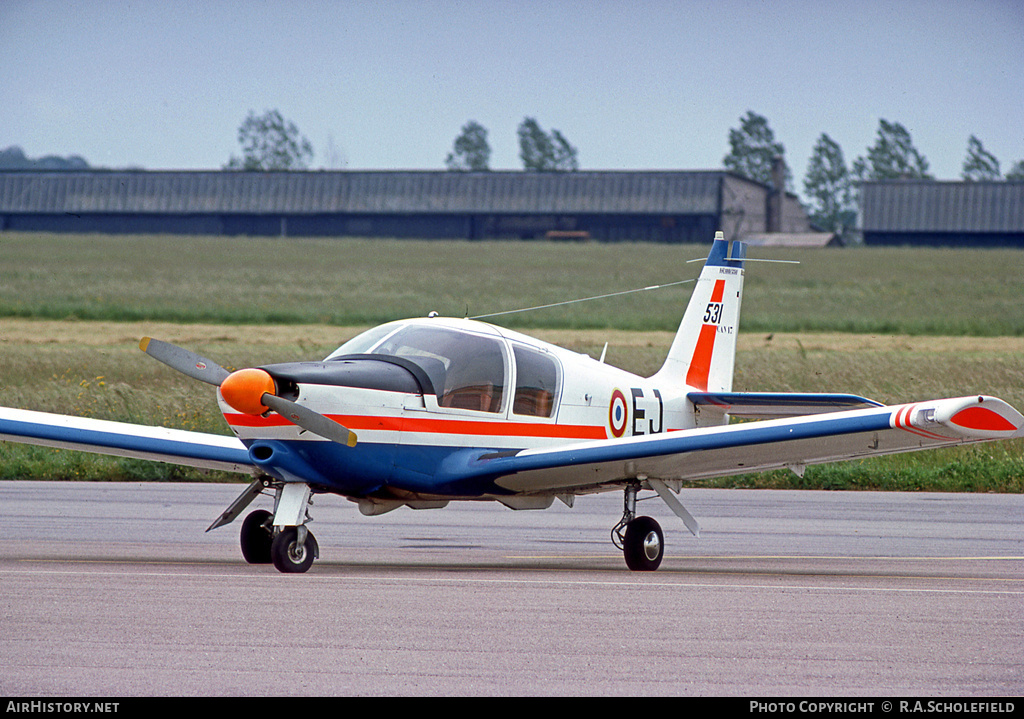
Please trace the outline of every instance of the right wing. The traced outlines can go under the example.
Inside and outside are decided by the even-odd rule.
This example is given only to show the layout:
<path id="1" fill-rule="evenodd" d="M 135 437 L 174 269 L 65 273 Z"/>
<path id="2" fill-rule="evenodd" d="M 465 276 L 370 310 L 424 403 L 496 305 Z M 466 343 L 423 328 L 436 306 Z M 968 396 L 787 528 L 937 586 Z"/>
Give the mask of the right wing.
<path id="1" fill-rule="evenodd" d="M 0 407 L 0 440 L 84 451 L 95 453 L 151 460 L 188 466 L 249 474 L 254 469 L 246 447 L 235 437 L 38 412 Z"/>
<path id="2" fill-rule="evenodd" d="M 992 397 L 975 396 L 892 406 L 873 407 L 791 418 L 751 422 L 547 448 L 481 454 L 465 458 L 465 464 L 449 467 L 451 481 L 489 479 L 507 491 L 527 493 L 592 492 L 609 490 L 629 479 L 691 480 L 785 468 L 799 471 L 808 465 L 964 443 L 1024 437 L 1024 417 L 1007 403 Z"/>

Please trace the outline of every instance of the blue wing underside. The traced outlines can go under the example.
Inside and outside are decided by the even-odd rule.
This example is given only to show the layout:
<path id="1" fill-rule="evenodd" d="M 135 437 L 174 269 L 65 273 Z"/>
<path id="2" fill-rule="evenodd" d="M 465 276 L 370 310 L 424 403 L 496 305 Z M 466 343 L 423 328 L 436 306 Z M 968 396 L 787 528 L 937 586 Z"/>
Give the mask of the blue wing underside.
<path id="1" fill-rule="evenodd" d="M 252 466 L 246 447 L 235 437 L 77 417 L 17 409 L 0 408 L 0 440 L 164 462 L 205 469 L 251 474 Z"/>

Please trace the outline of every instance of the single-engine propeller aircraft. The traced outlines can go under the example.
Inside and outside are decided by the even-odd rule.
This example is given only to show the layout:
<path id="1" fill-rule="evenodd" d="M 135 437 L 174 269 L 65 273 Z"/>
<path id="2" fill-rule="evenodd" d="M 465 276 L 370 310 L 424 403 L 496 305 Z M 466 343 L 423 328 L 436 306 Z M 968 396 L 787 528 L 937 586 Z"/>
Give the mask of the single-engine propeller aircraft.
<path id="1" fill-rule="evenodd" d="M 746 248 L 717 234 L 662 368 L 651 377 L 640 377 L 591 358 L 481 321 L 432 317 L 391 322 L 355 336 L 322 361 L 285 363 L 231 372 L 187 350 L 153 339 L 142 339 L 140 349 L 173 368 L 218 388 L 218 402 L 234 437 L 0 408 L 0 439 L 253 474 L 254 480 L 209 528 L 232 523 L 262 493 L 274 494 L 274 511 L 254 510 L 241 524 L 241 553 L 249 563 L 272 563 L 282 572 L 306 572 L 320 550 L 308 526 L 311 494 L 332 493 L 351 499 L 366 516 L 401 508 L 440 508 L 455 500 L 492 500 L 514 509 L 543 509 L 557 499 L 571 507 L 575 496 L 608 491 L 623 492 L 624 510 L 611 535 L 631 570 L 654 570 L 661 564 L 665 544 L 662 529 L 653 518 L 635 515 L 639 492 L 654 491 L 696 536 L 700 526 L 677 498 L 683 481 L 779 468 L 802 472 L 806 465 L 956 444 L 1023 437 L 1024 416 L 1000 399 L 979 395 L 890 406 L 846 394 L 732 392 L 733 373 Z M 730 417 L 762 420 L 730 424 Z"/>

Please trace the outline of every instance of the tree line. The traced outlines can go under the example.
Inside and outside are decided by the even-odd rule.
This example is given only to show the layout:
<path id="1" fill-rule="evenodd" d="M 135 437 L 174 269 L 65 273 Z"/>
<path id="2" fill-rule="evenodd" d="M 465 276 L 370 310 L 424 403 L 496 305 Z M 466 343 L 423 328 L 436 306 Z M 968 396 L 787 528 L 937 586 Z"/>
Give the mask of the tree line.
<path id="1" fill-rule="evenodd" d="M 26 156 L 22 148 L 18 146 L 11 146 L 0 150 L 0 170 L 81 170 L 91 168 L 86 160 L 78 155 L 73 155 L 66 157 L 51 155 L 38 158 L 30 158 Z"/>
<path id="2" fill-rule="evenodd" d="M 838 231 L 854 225 L 859 199 L 858 187 L 860 182 L 903 179 L 933 180 L 927 159 L 915 146 L 909 132 L 901 123 L 880 119 L 874 143 L 848 167 L 841 146 L 826 133 L 820 135 L 813 148 L 803 180 L 804 194 L 810 200 L 809 214 L 813 222 L 824 229 Z M 784 146 L 776 140 L 766 118 L 749 110 L 740 120 L 740 127 L 729 131 L 730 152 L 722 159 L 725 167 L 741 175 L 772 186 L 771 167 L 776 158 L 784 158 Z M 970 135 L 960 177 L 966 181 L 1024 180 L 1024 160 L 1016 162 L 1003 177 L 997 157 L 987 150 L 976 136 Z M 787 174 L 786 189 L 791 190 L 791 177 Z"/>
<path id="3" fill-rule="evenodd" d="M 858 188 L 860 182 L 896 179 L 933 179 L 927 159 L 915 146 L 908 130 L 901 123 L 880 119 L 874 144 L 848 166 L 841 146 L 826 133 L 822 133 L 814 145 L 803 179 L 804 194 L 810 204 L 808 211 L 815 224 L 827 230 L 838 231 L 854 225 L 859 198 Z M 312 158 L 312 146 L 293 123 L 285 121 L 278 111 L 272 110 L 259 117 L 251 112 L 239 129 L 238 138 L 243 150 L 242 158 L 232 157 L 225 169 L 279 170 L 307 168 Z M 737 174 L 767 185 L 773 185 L 772 166 L 777 159 L 785 160 L 785 147 L 776 138 L 767 118 L 749 110 L 728 133 L 729 152 L 723 159 L 723 167 Z M 517 128 L 519 155 L 525 171 L 550 172 L 575 171 L 579 169 L 578 151 L 559 130 L 545 131 L 535 118 L 526 116 Z M 462 127 L 444 161 L 449 171 L 489 171 L 491 152 L 487 129 L 472 119 Z M 1024 160 L 1016 162 L 1004 176 L 997 158 L 987 150 L 976 136 L 970 135 L 960 177 L 967 181 L 1024 180 Z M 793 177 L 787 165 L 785 173 L 785 190 L 792 191 Z"/>
<path id="4" fill-rule="evenodd" d="M 276 110 L 269 110 L 261 115 L 250 112 L 238 129 L 238 141 L 242 149 L 242 157 L 232 156 L 223 169 L 230 170 L 280 170 L 307 169 L 313 157 L 313 146 L 292 121 L 288 121 Z M 546 133 L 534 118 L 525 117 L 517 131 L 521 157 L 525 171 L 574 171 L 579 169 L 578 151 L 557 128 Z M 486 128 L 475 121 L 469 121 L 462 128 L 445 160 L 446 168 L 455 171 L 489 171 L 491 151 Z"/>
<path id="5" fill-rule="evenodd" d="M 524 170 L 546 172 L 575 171 L 579 169 L 578 151 L 557 128 L 545 133 L 535 118 L 526 116 L 516 130 Z M 446 168 L 453 171 L 489 171 L 490 148 L 487 138 L 487 130 L 475 121 L 469 121 L 462 128 L 445 160 Z"/>

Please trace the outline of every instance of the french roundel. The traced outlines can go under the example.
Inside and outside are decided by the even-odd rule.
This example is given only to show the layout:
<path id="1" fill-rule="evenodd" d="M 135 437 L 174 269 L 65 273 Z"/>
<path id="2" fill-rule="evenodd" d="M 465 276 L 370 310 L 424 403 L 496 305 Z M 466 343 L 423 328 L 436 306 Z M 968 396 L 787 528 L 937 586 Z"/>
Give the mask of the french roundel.
<path id="1" fill-rule="evenodd" d="M 615 389 L 612 394 L 609 411 L 609 425 L 612 435 L 617 438 L 622 437 L 625 431 L 628 419 L 628 410 L 625 396 L 622 391 Z"/>

